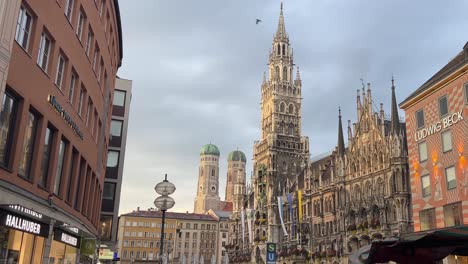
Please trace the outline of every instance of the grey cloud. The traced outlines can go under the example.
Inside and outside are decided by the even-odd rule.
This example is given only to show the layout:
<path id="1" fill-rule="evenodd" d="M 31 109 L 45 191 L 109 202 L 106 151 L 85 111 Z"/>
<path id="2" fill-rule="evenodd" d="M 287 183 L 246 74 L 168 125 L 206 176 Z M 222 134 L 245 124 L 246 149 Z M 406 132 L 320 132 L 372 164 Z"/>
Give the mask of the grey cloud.
<path id="1" fill-rule="evenodd" d="M 133 80 L 133 94 L 121 204 L 121 212 L 133 211 L 137 206 L 150 207 L 156 195 L 152 187 L 167 173 L 178 188 L 174 196 L 177 203 L 174 210 L 192 210 L 198 175 L 198 152 L 201 146 L 212 141 L 221 149 L 220 197 L 224 197 L 227 152 L 238 148 L 246 153 L 250 171 L 253 141 L 260 138 L 260 86 L 273 36 L 276 30 L 279 11 L 279 1 L 192 0 L 148 1 L 120 0 L 123 29 L 124 57 L 119 76 Z M 397 97 L 400 101 L 425 81 L 459 51 L 466 41 L 467 22 L 464 18 L 468 3 L 461 1 L 406 1 L 402 0 L 320 1 L 297 0 L 284 2 L 286 26 L 294 49 L 295 63 L 300 67 L 303 84 L 303 134 L 309 136 L 312 156 L 334 149 L 337 138 L 337 108 L 341 105 L 344 120 L 350 119 L 355 122 L 355 91 L 361 87 L 360 77 L 372 83 L 375 105 L 383 102 L 386 110 L 390 110 L 390 78 L 395 74 L 397 89 Z M 255 26 L 255 18 L 260 18 L 263 22 Z"/>

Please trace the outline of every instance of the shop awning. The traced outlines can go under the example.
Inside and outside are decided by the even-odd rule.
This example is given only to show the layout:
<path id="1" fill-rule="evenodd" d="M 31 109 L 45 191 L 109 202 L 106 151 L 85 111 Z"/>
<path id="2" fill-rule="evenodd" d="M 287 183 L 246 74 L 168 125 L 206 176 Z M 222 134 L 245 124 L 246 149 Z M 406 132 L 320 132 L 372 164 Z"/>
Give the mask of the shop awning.
<path id="1" fill-rule="evenodd" d="M 401 235 L 399 239 L 391 239 L 379 241 L 375 241 L 370 245 L 362 247 L 349 258 L 351 264 L 378 263 L 383 263 L 392 261 L 403 264 L 408 263 L 431 263 L 444 258 L 450 254 L 468 256 L 468 226 L 459 226 L 456 227 L 410 233 Z"/>

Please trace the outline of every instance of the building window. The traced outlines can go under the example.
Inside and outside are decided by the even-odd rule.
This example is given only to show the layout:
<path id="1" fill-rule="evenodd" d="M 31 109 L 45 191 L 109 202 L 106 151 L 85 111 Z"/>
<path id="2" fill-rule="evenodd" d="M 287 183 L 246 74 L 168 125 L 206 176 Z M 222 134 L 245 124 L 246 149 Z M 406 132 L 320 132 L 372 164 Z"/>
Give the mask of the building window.
<path id="1" fill-rule="evenodd" d="M 433 208 L 429 209 L 428 209 L 420 211 L 420 215 L 421 231 L 433 229 L 436 227 L 435 220 L 435 209 Z"/>
<path id="2" fill-rule="evenodd" d="M 447 96 L 445 95 L 439 99 L 439 112 L 441 117 L 446 116 L 444 115 L 448 114 L 448 103 Z"/>
<path id="3" fill-rule="evenodd" d="M 17 100 L 10 94 L 6 91 L 3 96 L 2 103 L 0 110 L 0 166 L 9 167 L 10 156 L 10 152 L 13 141 L 12 137 L 13 137 L 15 129 L 16 123 L 16 114 L 18 106 Z"/>
<path id="4" fill-rule="evenodd" d="M 20 162 L 18 171 L 19 175 L 29 180 L 33 179 L 32 178 L 30 173 L 32 158 L 33 160 L 34 145 L 36 134 L 38 119 L 35 113 L 29 112 L 24 138 L 23 145 L 22 154 Z"/>
<path id="5" fill-rule="evenodd" d="M 72 70 L 70 81 L 69 91 L 68 95 L 68 99 L 71 104 L 73 104 L 74 94 L 75 87 L 77 80 L 77 76 L 75 72 L 73 71 Z"/>
<path id="6" fill-rule="evenodd" d="M 93 60 L 93 64 L 92 64 L 94 72 L 96 69 L 96 64 L 99 62 L 97 62 L 99 57 L 100 51 L 98 46 L 96 42 L 95 47 L 95 48 Z"/>
<path id="7" fill-rule="evenodd" d="M 115 106 L 119 106 L 124 107 L 125 103 L 125 99 L 126 93 L 125 91 L 117 90 L 114 91 L 113 104 Z"/>
<path id="8" fill-rule="evenodd" d="M 82 40 L 82 36 L 83 28 L 85 23 L 86 17 L 81 9 L 78 17 L 76 33 L 80 41 Z"/>
<path id="9" fill-rule="evenodd" d="M 112 151 L 108 151 L 107 160 L 107 167 L 110 168 L 114 168 L 118 166 L 119 158 L 119 153 L 118 151 L 114 151 L 110 150 Z"/>
<path id="10" fill-rule="evenodd" d="M 456 180 L 456 173 L 455 168 L 456 167 L 452 166 L 445 169 L 446 180 L 447 188 L 447 189 L 451 189 L 456 188 L 457 183 Z"/>
<path id="11" fill-rule="evenodd" d="M 15 39 L 22 48 L 26 50 L 28 49 L 29 41 L 31 33 L 32 23 L 32 16 L 23 5 L 20 9 L 20 10 L 17 23 Z"/>
<path id="12" fill-rule="evenodd" d="M 424 113 L 422 109 L 416 112 L 416 116 L 417 128 L 420 129 L 418 128 L 423 128 L 424 126 Z"/>
<path id="13" fill-rule="evenodd" d="M 113 119 L 112 118 L 111 125 L 110 133 L 112 136 L 121 137 L 121 136 L 123 121 L 119 120 L 115 120 Z"/>
<path id="14" fill-rule="evenodd" d="M 420 162 L 423 162 L 427 160 L 428 158 L 427 146 L 426 142 L 421 142 L 420 144 L 419 142 L 418 148 L 419 154 L 419 158 Z"/>
<path id="15" fill-rule="evenodd" d="M 87 36 L 87 40 L 85 46 L 85 51 L 87 56 L 89 57 L 90 51 L 91 49 L 91 45 L 93 41 L 94 37 L 93 31 L 92 31 L 91 27 L 89 27 Z"/>
<path id="16" fill-rule="evenodd" d="M 112 216 L 108 216 L 102 215 L 100 221 L 101 222 L 100 229 L 101 240 L 106 241 L 110 241 L 112 238 L 112 227 L 113 221 Z"/>
<path id="17" fill-rule="evenodd" d="M 50 37 L 46 34 L 48 33 L 43 32 L 41 37 L 39 49 L 37 64 L 46 72 L 47 72 L 48 62 L 49 62 L 49 58 L 51 51 L 51 42 Z"/>
<path id="18" fill-rule="evenodd" d="M 115 183 L 105 182 L 104 185 L 103 195 L 102 199 L 110 200 L 114 200 L 115 191 L 115 187 L 116 187 Z"/>
<path id="19" fill-rule="evenodd" d="M 90 127 L 89 126 L 90 116 L 90 113 L 93 108 L 93 104 L 91 99 L 89 97 L 87 106 L 86 119 L 86 126 Z"/>
<path id="20" fill-rule="evenodd" d="M 468 105 L 468 84 L 467 82 L 464 86 L 465 92 L 465 101 Z"/>
<path id="21" fill-rule="evenodd" d="M 68 176 L 68 180 L 66 197 L 66 201 L 71 202 L 72 180 L 74 179 L 74 177 L 76 164 L 78 161 L 78 153 L 76 149 L 74 147 L 73 149 L 69 167 Z"/>
<path id="22" fill-rule="evenodd" d="M 64 58 L 62 55 L 59 55 L 58 61 L 57 64 L 57 70 L 56 74 L 55 83 L 59 89 L 63 89 L 61 87 L 64 73 L 66 60 Z"/>
<path id="23" fill-rule="evenodd" d="M 452 150 L 452 134 L 450 130 L 446 130 L 448 131 L 444 131 L 441 135 L 442 135 L 442 148 L 443 152 L 447 152 Z"/>
<path id="24" fill-rule="evenodd" d="M 61 184 L 61 181 L 63 173 L 63 168 L 65 156 L 65 151 L 67 143 L 66 143 L 64 139 L 62 139 L 60 143 L 58 155 L 58 161 L 55 176 L 54 187 L 53 192 L 54 190 L 54 194 L 59 195 L 60 188 Z"/>
<path id="25" fill-rule="evenodd" d="M 80 92 L 78 106 L 78 113 L 81 117 L 82 114 L 82 111 L 84 99 L 86 92 L 84 88 L 82 87 L 81 86 Z"/>
<path id="26" fill-rule="evenodd" d="M 461 202 L 459 202 L 450 204 L 444 206 L 444 217 L 445 227 L 458 226 L 463 224 L 462 211 L 462 209 Z"/>
<path id="27" fill-rule="evenodd" d="M 73 13 L 74 1 L 75 0 L 66 0 L 65 11 L 65 15 L 70 22 L 71 22 Z"/>
<path id="28" fill-rule="evenodd" d="M 43 149 L 43 155 L 41 165 L 41 172 L 38 184 L 43 187 L 46 187 L 48 179 L 49 172 L 50 158 L 52 147 L 53 140 L 55 132 L 51 127 L 47 127 L 45 133 L 45 137 Z"/>
<path id="29" fill-rule="evenodd" d="M 423 197 L 431 195 L 431 187 L 430 176 L 428 175 L 423 175 L 425 176 L 421 176 L 422 192 Z"/>

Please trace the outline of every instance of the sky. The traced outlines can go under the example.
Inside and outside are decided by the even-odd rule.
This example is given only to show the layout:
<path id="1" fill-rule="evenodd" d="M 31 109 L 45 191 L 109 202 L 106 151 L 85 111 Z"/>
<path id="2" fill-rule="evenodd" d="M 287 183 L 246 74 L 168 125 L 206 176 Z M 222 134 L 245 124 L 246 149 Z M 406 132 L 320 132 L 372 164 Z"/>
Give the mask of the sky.
<path id="1" fill-rule="evenodd" d="M 123 35 L 123 62 L 118 74 L 121 78 L 133 79 L 133 88 L 120 208 L 120 214 L 152 207 L 157 196 L 153 187 L 168 174 L 168 179 L 176 185 L 176 192 L 171 196 L 177 201 L 172 211 L 192 212 L 195 199 L 200 148 L 210 142 L 217 145 L 220 151 L 220 198 L 224 199 L 228 153 L 239 148 L 247 157 L 247 179 L 251 176 L 253 143 L 260 138 L 260 88 L 263 72 L 267 70 L 268 56 L 277 27 L 280 8 L 280 0 L 119 0 Z M 345 127 L 348 119 L 356 123 L 356 90 L 361 88 L 361 78 L 370 83 L 376 108 L 382 102 L 387 114 L 390 110 L 391 94 L 391 77 L 395 78 L 397 101 L 402 101 L 462 50 L 466 40 L 468 1 L 404 0 L 284 0 L 285 25 L 294 51 L 294 61 L 300 68 L 302 83 L 302 134 L 309 137 L 311 157 L 330 151 L 337 144 L 338 107 L 341 107 Z M 257 18 L 263 21 L 256 25 Z"/>

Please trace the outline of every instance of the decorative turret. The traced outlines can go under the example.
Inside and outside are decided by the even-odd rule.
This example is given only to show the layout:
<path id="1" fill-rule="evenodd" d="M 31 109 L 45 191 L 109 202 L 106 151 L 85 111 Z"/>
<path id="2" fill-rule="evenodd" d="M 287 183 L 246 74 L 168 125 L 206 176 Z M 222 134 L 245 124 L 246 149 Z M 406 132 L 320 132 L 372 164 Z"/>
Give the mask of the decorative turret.
<path id="1" fill-rule="evenodd" d="M 283 11 L 283 4 L 281 1 L 280 9 L 280 13 L 278 25 L 277 31 L 275 37 L 275 41 L 283 40 L 288 39 L 288 36 L 286 32 L 284 20 Z"/>
<path id="2" fill-rule="evenodd" d="M 339 156 L 342 157 L 344 156 L 345 150 L 344 140 L 343 133 L 341 115 L 341 110 L 339 107 L 339 118 L 338 135 L 338 142 L 337 151 Z"/>

